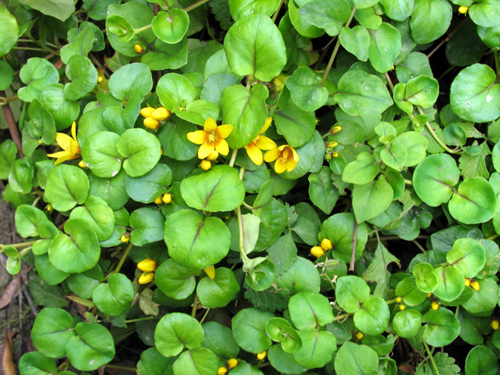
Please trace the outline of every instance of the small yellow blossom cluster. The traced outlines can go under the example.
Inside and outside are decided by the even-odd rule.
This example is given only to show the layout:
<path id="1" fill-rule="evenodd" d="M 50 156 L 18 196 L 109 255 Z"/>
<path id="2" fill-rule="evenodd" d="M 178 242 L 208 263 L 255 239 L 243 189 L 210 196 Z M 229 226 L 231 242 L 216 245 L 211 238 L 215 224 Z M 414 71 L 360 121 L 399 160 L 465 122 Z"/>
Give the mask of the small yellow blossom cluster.
<path id="1" fill-rule="evenodd" d="M 140 113 L 144 118 L 143 123 L 146 128 L 151 129 L 156 131 L 160 125 L 160 122 L 166 121 L 170 116 L 170 111 L 164 107 L 154 108 L 150 107 L 146 107 L 141 109 Z"/>
<path id="2" fill-rule="evenodd" d="M 326 160 L 330 160 L 333 156 L 335 158 L 339 156 L 338 152 L 333 150 L 334 148 L 338 146 L 338 142 L 334 141 L 329 141 L 325 143 L 326 151 Z M 331 128 L 328 134 L 330 135 L 334 135 L 338 133 L 342 130 L 342 126 L 336 125 Z"/>
<path id="3" fill-rule="evenodd" d="M 228 360 L 226 366 L 222 367 L 219 368 L 218 371 L 217 375 L 224 375 L 228 373 L 228 370 L 230 370 L 234 368 L 238 365 L 238 360 L 234 358 L 232 358 Z"/>
<path id="4" fill-rule="evenodd" d="M 365 335 L 361 332 L 359 330 L 356 334 L 356 338 L 359 340 L 361 340 L 364 336 Z"/>
<path id="5" fill-rule="evenodd" d="M 135 46 L 134 44 L 134 51 L 138 54 L 143 54 L 144 50 L 144 49 L 140 44 L 136 44 Z"/>
<path id="6" fill-rule="evenodd" d="M 402 297 L 398 297 L 400 296 L 396 297 L 396 303 L 398 303 L 398 306 L 401 311 L 404 311 L 406 308 L 403 302 Z"/>
<path id="7" fill-rule="evenodd" d="M 479 282 L 473 279 L 465 278 L 465 286 L 469 286 L 476 291 L 478 291 L 480 290 L 480 286 Z"/>
<path id="8" fill-rule="evenodd" d="M 333 246 L 331 240 L 324 238 L 321 242 L 320 246 L 315 246 L 311 248 L 311 254 L 317 258 L 318 258 L 324 255 L 326 251 L 331 250 Z"/>
<path id="9" fill-rule="evenodd" d="M 140 283 L 138 284 L 146 284 L 152 282 L 154 279 L 154 270 L 155 272 L 157 266 L 155 261 L 151 258 L 147 258 L 137 264 L 137 268 L 143 272 L 139 278 L 138 282 Z"/>
<path id="10" fill-rule="evenodd" d="M 165 194 L 158 196 L 154 201 L 154 203 L 158 205 L 164 203 L 164 204 L 168 204 L 172 202 L 172 194 L 170 193 L 165 193 Z"/>

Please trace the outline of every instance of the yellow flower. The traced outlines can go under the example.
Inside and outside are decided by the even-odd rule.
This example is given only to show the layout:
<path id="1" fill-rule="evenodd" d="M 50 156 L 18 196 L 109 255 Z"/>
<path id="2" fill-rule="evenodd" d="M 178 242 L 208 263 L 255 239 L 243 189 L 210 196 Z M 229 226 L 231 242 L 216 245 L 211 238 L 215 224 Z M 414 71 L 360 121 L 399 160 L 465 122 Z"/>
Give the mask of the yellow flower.
<path id="1" fill-rule="evenodd" d="M 215 269 L 213 265 L 212 266 L 206 267 L 204 270 L 208 277 L 213 280 L 215 277 Z"/>
<path id="2" fill-rule="evenodd" d="M 357 332 L 356 334 L 356 338 L 359 340 L 361 340 L 364 336 L 365 335 L 361 332 Z"/>
<path id="3" fill-rule="evenodd" d="M 170 117 L 170 111 L 163 107 L 160 107 L 155 110 L 154 110 L 150 116 L 154 119 L 158 121 L 164 121 Z"/>
<path id="4" fill-rule="evenodd" d="M 433 301 L 431 304 L 431 306 L 432 310 L 436 311 L 439 307 L 439 303 L 437 301 Z"/>
<path id="5" fill-rule="evenodd" d="M 458 12 L 461 14 L 466 14 L 468 12 L 469 8 L 464 6 L 460 6 L 458 9 Z"/>
<path id="6" fill-rule="evenodd" d="M 326 238 L 321 241 L 321 246 L 323 250 L 327 251 L 331 249 L 332 249 L 332 241 Z"/>
<path id="7" fill-rule="evenodd" d="M 238 364 L 238 360 L 234 358 L 232 358 L 227 361 L 228 368 L 229 367 L 231 369 L 237 366 Z"/>
<path id="8" fill-rule="evenodd" d="M 322 247 L 318 246 L 313 246 L 310 251 L 312 255 L 318 258 L 324 255 L 324 251 Z"/>
<path id="9" fill-rule="evenodd" d="M 480 286 L 479 282 L 475 281 L 472 281 L 470 285 L 475 291 L 479 291 L 480 290 Z"/>
<path id="10" fill-rule="evenodd" d="M 172 194 L 168 193 L 167 193 L 163 195 L 162 200 L 163 203 L 167 204 L 171 203 L 172 199 Z"/>
<path id="11" fill-rule="evenodd" d="M 202 160 L 200 164 L 200 167 L 204 170 L 206 171 L 210 169 L 211 167 L 211 162 L 207 160 Z"/>
<path id="12" fill-rule="evenodd" d="M 495 319 L 491 322 L 491 326 L 493 330 L 498 330 L 498 329 L 500 326 L 500 324 L 498 320 Z"/>
<path id="13" fill-rule="evenodd" d="M 257 358 L 260 362 L 261 361 L 265 359 L 267 355 L 267 351 L 263 351 L 263 352 L 257 354 Z"/>
<path id="14" fill-rule="evenodd" d="M 400 310 L 403 311 L 405 310 L 405 305 L 404 304 L 400 304 L 399 307 Z"/>
<path id="15" fill-rule="evenodd" d="M 78 142 L 76 138 L 76 124 L 77 123 L 73 122 L 71 130 L 72 137 L 64 133 L 57 133 L 56 137 L 56 141 L 58 144 L 64 151 L 62 151 L 46 155 L 49 157 L 57 158 L 55 165 L 57 165 L 65 161 L 78 158 L 80 157 L 81 151 Z"/>
<path id="16" fill-rule="evenodd" d="M 143 47 L 141 45 L 137 44 L 135 45 L 134 46 L 134 51 L 138 54 L 142 54 L 144 51 Z"/>
<path id="17" fill-rule="evenodd" d="M 126 243 L 129 242 L 131 237 L 129 233 L 126 233 L 121 236 L 120 240 L 122 243 Z"/>
<path id="18" fill-rule="evenodd" d="M 227 141 L 224 139 L 229 136 L 233 129 L 233 125 L 223 125 L 217 126 L 216 121 L 210 118 L 204 122 L 204 130 L 198 130 L 187 134 L 187 138 L 192 142 L 200 145 L 198 152 L 198 158 L 203 159 L 210 155 L 215 150 L 224 155 L 228 155 L 229 151 L 229 147 Z"/>
<path id="19" fill-rule="evenodd" d="M 259 133 L 245 148 L 250 159 L 257 165 L 261 165 L 263 161 L 262 152 L 261 150 L 271 150 L 277 147 L 275 142 L 269 138 L 262 135 L 269 127 L 272 122 L 272 117 L 268 117 L 263 127 Z"/>
<path id="20" fill-rule="evenodd" d="M 137 268 L 144 272 L 148 273 L 153 272 L 156 270 L 156 263 L 153 259 L 149 258 L 143 260 L 137 264 Z"/>
<path id="21" fill-rule="evenodd" d="M 299 157 L 297 153 L 291 146 L 287 145 L 283 145 L 269 151 L 265 153 L 264 159 L 267 163 L 276 160 L 274 168 L 277 174 L 285 172 L 285 171 L 290 172 L 294 169 L 299 161 Z"/>
<path id="22" fill-rule="evenodd" d="M 138 283 L 141 284 L 147 284 L 153 281 L 154 279 L 154 273 L 148 273 L 144 272 L 139 278 Z"/>
<path id="23" fill-rule="evenodd" d="M 155 108 L 154 108 L 147 106 L 149 107 L 145 107 L 140 110 L 140 114 L 144 117 L 151 117 L 151 116 L 155 110 Z"/>
<path id="24" fill-rule="evenodd" d="M 224 367 L 220 367 L 218 370 L 217 375 L 223 375 L 227 374 L 228 370 Z"/>

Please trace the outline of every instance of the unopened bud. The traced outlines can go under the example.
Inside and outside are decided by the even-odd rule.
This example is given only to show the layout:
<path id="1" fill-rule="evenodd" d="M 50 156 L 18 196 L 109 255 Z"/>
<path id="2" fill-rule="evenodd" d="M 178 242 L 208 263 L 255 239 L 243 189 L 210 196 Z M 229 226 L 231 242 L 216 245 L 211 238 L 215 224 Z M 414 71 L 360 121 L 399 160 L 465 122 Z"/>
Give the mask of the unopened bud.
<path id="1" fill-rule="evenodd" d="M 202 160 L 200 164 L 200 167 L 204 170 L 206 171 L 210 169 L 211 167 L 211 162 L 207 160 Z"/>
<path id="2" fill-rule="evenodd" d="M 313 246 L 310 251 L 312 255 L 318 258 L 324 255 L 324 251 L 322 247 L 318 246 Z"/>
<path id="3" fill-rule="evenodd" d="M 135 44 L 137 45 L 134 45 L 134 51 L 138 54 L 142 54 L 144 51 L 143 47 L 139 44 Z"/>
<path id="4" fill-rule="evenodd" d="M 159 125 L 159 122 L 151 117 L 146 117 L 143 122 L 145 127 L 149 129 L 155 130 L 158 129 Z"/>
<path id="5" fill-rule="evenodd" d="M 338 125 L 333 127 L 332 127 L 329 132 L 329 133 L 333 135 L 334 134 L 335 134 L 339 133 L 342 129 L 342 127 Z"/>
<path id="6" fill-rule="evenodd" d="M 162 202 L 165 204 L 168 204 L 172 202 L 172 194 L 168 193 L 167 193 L 165 194 L 164 194 L 162 198 Z"/>
<path id="7" fill-rule="evenodd" d="M 138 284 L 147 284 L 153 281 L 154 279 L 154 273 L 143 273 L 139 278 L 138 282 L 140 283 Z"/>
<path id="8" fill-rule="evenodd" d="M 154 272 L 156 269 L 156 264 L 155 260 L 151 259 L 152 258 L 148 258 L 143 260 L 137 264 L 137 268 L 144 272 Z"/>
<path id="9" fill-rule="evenodd" d="M 161 107 L 154 110 L 154 111 L 151 115 L 152 118 L 158 121 L 164 121 L 169 118 L 170 114 L 170 111 L 163 107 Z"/>
<path id="10" fill-rule="evenodd" d="M 151 117 L 151 116 L 155 110 L 155 108 L 149 107 L 144 107 L 146 108 L 142 108 L 140 111 L 141 116 L 146 117 Z"/>
<path id="11" fill-rule="evenodd" d="M 328 251 L 328 250 L 332 249 L 332 241 L 326 238 L 321 241 L 321 246 L 324 251 Z"/>

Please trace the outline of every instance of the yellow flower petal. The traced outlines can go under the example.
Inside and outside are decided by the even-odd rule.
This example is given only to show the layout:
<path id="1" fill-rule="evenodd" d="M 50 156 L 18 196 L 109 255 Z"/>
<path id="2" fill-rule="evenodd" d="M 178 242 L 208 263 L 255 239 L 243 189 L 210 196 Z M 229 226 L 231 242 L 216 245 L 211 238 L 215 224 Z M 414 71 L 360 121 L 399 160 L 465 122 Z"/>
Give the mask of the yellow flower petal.
<path id="1" fill-rule="evenodd" d="M 249 157 L 252 161 L 253 163 L 257 165 L 261 165 L 263 160 L 262 151 L 253 143 L 248 144 L 250 145 L 245 146 L 245 148 Z"/>
<path id="2" fill-rule="evenodd" d="M 294 159 L 289 159 L 286 164 L 287 170 L 287 172 L 290 172 L 296 167 L 297 163 Z"/>
<path id="3" fill-rule="evenodd" d="M 293 160 L 297 163 L 298 163 L 300 159 L 296 151 L 291 147 L 290 148 L 292 149 L 293 155 Z"/>
<path id="4" fill-rule="evenodd" d="M 280 174 L 287 170 L 287 166 L 288 162 L 283 162 L 281 158 L 278 158 L 275 163 L 274 170 L 275 168 L 276 173 Z"/>
<path id="5" fill-rule="evenodd" d="M 215 269 L 213 265 L 210 266 L 205 268 L 204 270 L 209 278 L 213 280 L 215 277 Z"/>
<path id="6" fill-rule="evenodd" d="M 190 142 L 197 144 L 203 144 L 208 141 L 208 135 L 205 131 L 199 130 L 198 131 L 192 132 L 187 133 L 187 137 Z"/>
<path id="7" fill-rule="evenodd" d="M 205 121 L 204 126 L 204 131 L 207 132 L 215 131 L 217 129 L 217 125 L 215 121 L 211 118 L 209 118 Z"/>
<path id="8" fill-rule="evenodd" d="M 61 151 L 53 154 L 49 154 L 46 156 L 57 158 L 57 159 L 54 165 L 57 165 L 65 161 L 73 159 L 78 158 L 78 156 L 70 153 L 66 151 Z"/>
<path id="9" fill-rule="evenodd" d="M 272 119 L 272 117 L 268 117 L 266 120 L 266 121 L 263 127 L 259 133 L 259 134 L 263 134 L 269 127 L 271 125 L 273 117 Z"/>
<path id="10" fill-rule="evenodd" d="M 64 150 L 69 152 L 71 149 L 71 145 L 74 140 L 68 135 L 64 133 L 59 133 L 59 131 L 56 135 L 56 141 L 60 147 Z"/>
<path id="11" fill-rule="evenodd" d="M 228 155 L 229 151 L 229 147 L 227 141 L 223 139 L 220 139 L 216 141 L 215 145 L 215 149 L 222 155 Z"/>
<path id="12" fill-rule="evenodd" d="M 198 158 L 200 159 L 204 159 L 214 151 L 214 144 L 212 143 L 205 143 L 200 146 L 198 152 Z"/>
<path id="13" fill-rule="evenodd" d="M 71 128 L 71 133 L 74 140 L 77 141 L 76 134 L 76 122 L 73 122 Z"/>
<path id="14" fill-rule="evenodd" d="M 269 151 L 268 150 L 264 156 L 264 160 L 267 162 L 271 162 L 277 159 L 281 154 L 281 150 L 278 149 L 280 148 L 276 148 Z"/>
<path id="15" fill-rule="evenodd" d="M 228 137 L 232 131 L 233 130 L 233 126 L 231 125 L 221 125 L 219 126 L 218 126 L 215 132 L 215 133 L 219 139 L 224 139 Z"/>
<path id="16" fill-rule="evenodd" d="M 260 135 L 257 140 L 254 144 L 260 149 L 263 150 L 271 150 L 277 147 L 275 142 L 266 136 Z"/>

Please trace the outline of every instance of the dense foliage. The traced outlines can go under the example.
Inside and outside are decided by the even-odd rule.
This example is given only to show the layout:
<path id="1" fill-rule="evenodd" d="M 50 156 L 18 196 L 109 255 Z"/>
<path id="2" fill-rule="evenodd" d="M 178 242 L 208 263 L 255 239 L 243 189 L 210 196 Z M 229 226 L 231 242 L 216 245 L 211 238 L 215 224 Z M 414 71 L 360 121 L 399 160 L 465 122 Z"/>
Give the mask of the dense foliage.
<path id="1" fill-rule="evenodd" d="M 498 271 L 500 267 L 500 210 L 496 210 L 500 186 L 500 61 L 500 0 L 98 0 L 2 0 L 0 8 L 0 85 L 5 118 L 12 138 L 0 144 L 0 179 L 8 180 L 2 198 L 14 205 L 16 229 L 28 242 L 0 246 L 11 274 L 29 271 L 31 293 L 42 309 L 37 315 L 30 335 L 37 351 L 24 354 L 19 362 L 20 375 L 85 373 L 121 365 L 115 346 L 132 342 L 141 353 L 135 370 L 141 375 L 358 374 L 497 374 L 500 351 Z"/>

